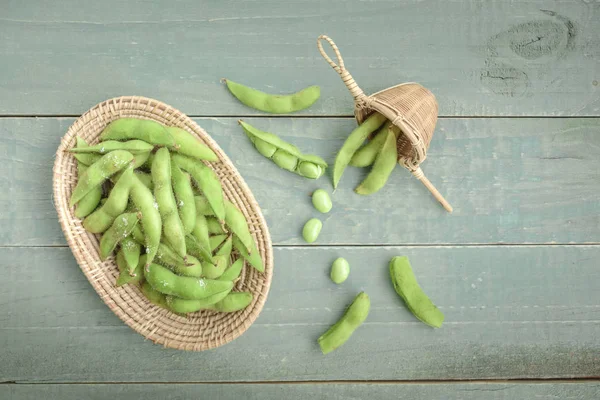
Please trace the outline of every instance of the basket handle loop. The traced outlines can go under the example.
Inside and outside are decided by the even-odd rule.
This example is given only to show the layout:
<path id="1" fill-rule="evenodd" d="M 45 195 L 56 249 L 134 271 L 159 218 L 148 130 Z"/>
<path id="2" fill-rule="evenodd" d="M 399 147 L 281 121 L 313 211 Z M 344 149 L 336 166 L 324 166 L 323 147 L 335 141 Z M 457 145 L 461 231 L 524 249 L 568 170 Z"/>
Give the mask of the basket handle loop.
<path id="1" fill-rule="evenodd" d="M 440 193 L 430 181 L 429 181 L 420 167 L 418 167 L 414 170 L 411 170 L 412 174 L 424 184 L 424 185 L 441 204 L 446 211 L 452 214 L 453 208 L 448 202 Z"/>
<path id="2" fill-rule="evenodd" d="M 363 101 L 366 96 L 357 84 L 351 74 L 346 70 L 343 59 L 338 47 L 332 39 L 325 35 L 320 35 L 317 40 L 317 44 L 319 51 L 323 57 L 328 63 L 340 76 L 348 89 L 354 98 L 356 102 Z M 323 47 L 322 40 L 327 41 L 333 50 L 335 54 L 338 64 L 333 61 L 325 51 Z"/>

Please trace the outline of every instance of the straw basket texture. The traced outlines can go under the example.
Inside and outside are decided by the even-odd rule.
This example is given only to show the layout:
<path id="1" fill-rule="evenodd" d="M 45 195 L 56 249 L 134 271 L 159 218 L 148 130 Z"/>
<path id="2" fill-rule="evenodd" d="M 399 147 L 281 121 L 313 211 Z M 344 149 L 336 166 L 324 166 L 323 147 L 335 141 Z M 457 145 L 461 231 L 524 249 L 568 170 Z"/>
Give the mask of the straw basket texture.
<path id="1" fill-rule="evenodd" d="M 119 97 L 98 104 L 75 121 L 63 138 L 56 154 L 53 178 L 54 200 L 60 223 L 68 243 L 80 267 L 96 291 L 112 311 L 128 325 L 146 338 L 170 348 L 198 351 L 214 348 L 230 342 L 246 331 L 258 316 L 266 300 L 271 282 L 273 267 L 272 245 L 265 220 L 251 192 L 232 163 L 220 148 L 203 129 L 183 113 L 159 101 L 142 97 Z M 117 288 L 114 284 L 119 272 L 112 256 L 102 263 L 99 257 L 99 237 L 85 231 L 80 220 L 74 216 L 73 211 L 67 204 L 77 181 L 76 160 L 66 150 L 75 146 L 76 136 L 80 136 L 91 144 L 97 143 L 99 135 L 107 124 L 120 117 L 130 117 L 150 119 L 169 126 L 177 126 L 190 132 L 214 151 L 220 161 L 206 164 L 214 169 L 221 181 L 225 197 L 236 205 L 246 217 L 265 265 L 265 272 L 261 273 L 246 265 L 233 291 L 251 291 L 254 296 L 252 303 L 244 310 L 233 313 L 219 313 L 211 311 L 202 311 L 190 314 L 185 318 L 149 303 L 137 287 L 129 285 Z"/>
<path id="2" fill-rule="evenodd" d="M 355 117 L 359 124 L 374 112 L 380 113 L 400 129 L 401 133 L 397 141 L 398 155 L 398 162 L 406 168 L 429 189 L 434 196 L 448 212 L 452 212 L 452 207 L 426 177 L 419 165 L 425 160 L 430 142 L 433 136 L 438 114 L 438 105 L 434 95 L 427 89 L 416 83 L 405 83 L 391 87 L 368 96 L 363 92 L 345 67 L 344 61 L 338 48 L 331 38 L 322 34 L 317 41 L 319 51 L 328 63 L 340 76 L 354 98 L 355 104 Z M 337 64 L 329 57 L 323 48 L 322 40 L 327 41 L 334 51 L 337 60 Z"/>

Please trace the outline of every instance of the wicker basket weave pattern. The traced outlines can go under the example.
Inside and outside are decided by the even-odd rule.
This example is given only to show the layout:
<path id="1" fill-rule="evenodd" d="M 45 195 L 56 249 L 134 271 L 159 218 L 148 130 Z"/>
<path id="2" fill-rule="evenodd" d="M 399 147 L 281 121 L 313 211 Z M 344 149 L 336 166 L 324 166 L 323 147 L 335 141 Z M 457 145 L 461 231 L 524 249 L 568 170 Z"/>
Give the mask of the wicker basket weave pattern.
<path id="1" fill-rule="evenodd" d="M 232 341 L 248 329 L 258 316 L 266 300 L 271 282 L 273 267 L 272 245 L 266 222 L 251 192 L 234 166 L 220 148 L 201 127 L 183 113 L 161 102 L 149 98 L 131 96 L 114 98 L 98 104 L 75 121 L 63 138 L 57 151 L 53 172 L 53 184 L 54 200 L 60 223 L 68 243 L 80 267 L 96 291 L 112 311 L 128 325 L 146 338 L 170 348 L 199 351 L 217 347 Z M 201 311 L 182 317 L 149 303 L 137 287 L 129 285 L 117 288 L 114 284 L 119 272 L 112 256 L 102 263 L 99 257 L 99 237 L 84 230 L 81 220 L 74 216 L 73 209 L 68 206 L 69 199 L 77 181 L 76 160 L 67 150 L 75 145 L 77 135 L 91 144 L 97 143 L 100 133 L 109 122 L 122 117 L 150 119 L 168 126 L 177 126 L 193 134 L 216 153 L 220 161 L 206 164 L 214 169 L 221 181 L 225 197 L 237 206 L 245 216 L 265 265 L 265 272 L 261 273 L 246 265 L 233 291 L 251 291 L 254 296 L 252 303 L 244 310 L 233 313 L 220 313 L 209 311 Z"/>

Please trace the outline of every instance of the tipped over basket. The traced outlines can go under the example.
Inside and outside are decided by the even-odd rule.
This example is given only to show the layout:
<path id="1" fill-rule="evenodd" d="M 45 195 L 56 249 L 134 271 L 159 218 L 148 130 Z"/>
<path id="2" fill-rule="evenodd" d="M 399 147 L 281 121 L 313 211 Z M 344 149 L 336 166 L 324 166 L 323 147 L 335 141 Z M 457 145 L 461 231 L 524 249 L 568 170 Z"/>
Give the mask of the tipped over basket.
<path id="1" fill-rule="evenodd" d="M 320 35 L 317 41 L 318 47 L 321 54 L 330 65 L 340 76 L 354 98 L 355 104 L 355 117 L 359 124 L 369 117 L 372 113 L 377 112 L 383 115 L 402 131 L 397 141 L 398 157 L 398 162 L 406 168 L 418 179 L 423 183 L 448 212 L 452 212 L 452 207 L 426 177 L 419 165 L 425 160 L 428 148 L 434 132 L 438 114 L 438 104 L 433 94 L 427 89 L 416 83 L 405 83 L 394 86 L 368 96 L 362 91 L 345 67 L 343 59 L 338 48 L 331 38 L 325 35 Z M 323 48 L 322 40 L 327 41 L 332 48 L 337 59 L 337 64 L 329 57 Z"/>
<path id="2" fill-rule="evenodd" d="M 53 188 L 55 205 L 63 232 L 70 247 L 81 269 L 101 298 L 115 314 L 133 329 L 148 339 L 170 348 L 199 351 L 214 348 L 230 342 L 246 331 L 258 316 L 266 300 L 271 282 L 273 267 L 272 246 L 265 219 L 251 192 L 234 166 L 225 154 L 203 129 L 183 113 L 159 101 L 142 97 L 119 97 L 98 104 L 75 121 L 63 138 L 57 152 L 53 172 Z M 99 237 L 84 230 L 81 220 L 75 217 L 73 208 L 69 206 L 69 199 L 77 182 L 76 161 L 72 154 L 66 151 L 74 146 L 77 135 L 91 144 L 97 143 L 101 133 L 108 123 L 123 117 L 147 119 L 169 126 L 176 126 L 190 133 L 215 152 L 218 162 L 207 163 L 217 174 L 222 184 L 224 196 L 244 214 L 266 268 L 262 273 L 246 265 L 233 290 L 250 292 L 254 295 L 251 304 L 241 311 L 230 313 L 220 313 L 206 310 L 188 314 L 185 318 L 150 303 L 136 286 L 129 285 L 115 287 L 118 270 L 113 256 L 102 262 L 99 256 Z"/>

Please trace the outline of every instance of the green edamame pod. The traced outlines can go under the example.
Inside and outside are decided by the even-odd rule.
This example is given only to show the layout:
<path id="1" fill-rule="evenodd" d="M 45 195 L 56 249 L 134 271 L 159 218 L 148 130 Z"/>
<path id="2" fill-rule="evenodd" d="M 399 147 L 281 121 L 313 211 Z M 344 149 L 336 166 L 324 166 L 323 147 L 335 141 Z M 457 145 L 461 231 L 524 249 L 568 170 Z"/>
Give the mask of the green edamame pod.
<path id="1" fill-rule="evenodd" d="M 252 248 L 250 253 L 247 252 L 245 247 L 237 236 L 233 234 L 232 238 L 232 242 L 233 246 L 244 259 L 253 267 L 260 272 L 264 272 L 265 268 L 261 257 L 255 242 L 252 242 Z"/>
<path id="2" fill-rule="evenodd" d="M 102 187 L 98 186 L 92 190 L 81 199 L 78 203 L 75 210 L 75 216 L 80 219 L 84 218 L 95 210 L 99 204 L 102 197 Z M 79 179 L 88 167 L 78 160 L 77 165 L 78 177 Z M 87 143 L 82 139 L 78 137 L 77 140 L 77 144 L 78 148 L 83 148 L 87 147 Z"/>
<path id="3" fill-rule="evenodd" d="M 138 264 L 132 274 L 128 271 L 128 267 L 121 249 L 117 254 L 116 259 L 117 266 L 120 272 L 119 276 L 116 281 L 116 286 L 119 287 L 128 284 L 138 285 L 142 282 L 144 277 L 143 272 L 143 267 L 146 259 L 145 256 L 141 256 Z"/>
<path id="4" fill-rule="evenodd" d="M 154 195 L 162 221 L 163 233 L 167 242 L 181 257 L 185 257 L 187 253 L 186 251 L 185 236 L 183 225 L 178 213 L 177 206 L 173 191 L 171 175 L 171 160 L 168 148 L 161 148 L 155 153 L 154 160 L 152 164 L 151 173 L 154 184 Z"/>
<path id="5" fill-rule="evenodd" d="M 134 274 L 135 269 L 138 267 L 140 257 L 141 249 L 141 245 L 137 242 L 130 236 L 126 236 L 128 237 L 123 238 L 120 244 L 122 253 L 125 259 L 125 260 L 129 274 Z M 135 226 L 138 227 L 137 223 Z"/>
<path id="6" fill-rule="evenodd" d="M 77 160 L 77 161 L 85 166 L 89 166 L 100 159 L 101 155 L 99 154 L 72 153 Z M 88 147 L 88 143 L 82 138 L 78 136 L 76 139 L 76 148 L 81 148 Z"/>
<path id="7" fill-rule="evenodd" d="M 143 271 L 146 279 L 154 289 L 162 293 L 178 297 L 184 299 L 203 299 L 224 291 L 229 291 L 233 288 L 233 283 L 229 281 L 221 281 L 190 277 L 179 276 L 168 269 L 157 264 L 152 264 Z"/>
<path id="8" fill-rule="evenodd" d="M 211 245 L 209 239 L 208 224 L 205 216 L 200 213 L 197 208 L 197 212 L 195 225 L 191 235 L 198 241 L 198 244 L 210 253 L 211 249 Z"/>
<path id="9" fill-rule="evenodd" d="M 186 246 L 188 253 L 195 257 L 203 259 L 205 262 L 212 263 L 212 255 L 209 249 L 207 248 L 196 239 L 196 237 L 190 234 L 185 237 Z"/>
<path id="10" fill-rule="evenodd" d="M 208 309 L 220 312 L 235 312 L 244 309 L 249 305 L 250 305 L 253 299 L 253 294 L 249 292 L 231 292 L 222 300 L 206 308 Z"/>
<path id="11" fill-rule="evenodd" d="M 409 261 L 407 257 L 397 257 L 392 258 L 389 265 L 391 278 L 394 288 L 398 295 L 402 298 L 409 309 L 419 320 L 432 327 L 437 328 L 441 327 L 444 320 L 444 315 L 431 301 L 428 296 L 424 293 L 417 281 Z"/>
<path id="12" fill-rule="evenodd" d="M 328 165 L 320 156 L 303 154 L 297 147 L 283 140 L 276 135 L 271 133 L 262 131 L 241 120 L 239 122 L 246 134 L 260 153 L 271 160 L 283 169 L 293 172 L 301 176 L 312 179 L 317 179 L 324 173 Z"/>
<path id="13" fill-rule="evenodd" d="M 328 213 L 332 208 L 332 203 L 331 199 L 329 195 L 325 190 L 321 189 L 317 189 L 312 195 L 312 203 L 315 209 L 322 213 Z"/>
<path id="14" fill-rule="evenodd" d="M 210 168 L 201 162 L 196 161 L 188 157 L 178 154 L 174 154 L 172 158 L 175 163 L 181 168 L 189 173 L 198 185 L 207 199 L 214 213 L 219 220 L 223 220 L 225 216 L 223 192 L 221 184 L 215 172 Z"/>
<path id="15" fill-rule="evenodd" d="M 208 217 L 206 218 L 207 224 L 207 226 L 209 234 L 224 234 L 228 232 L 224 229 L 222 225 L 216 217 Z"/>
<path id="16" fill-rule="evenodd" d="M 375 112 L 365 121 L 355 129 L 351 133 L 345 141 L 336 158 L 333 173 L 333 182 L 334 188 L 336 188 L 340 180 L 345 169 L 353 156 L 370 134 L 380 128 L 386 120 L 385 116 Z"/>
<path id="17" fill-rule="evenodd" d="M 200 310 L 205 309 L 222 300 L 229 295 L 230 291 L 225 291 L 215 294 L 204 299 L 196 300 L 182 299 L 177 297 L 171 296 L 166 296 L 166 303 L 168 308 L 172 311 L 177 313 L 186 314 L 191 312 L 195 312 Z"/>
<path id="18" fill-rule="evenodd" d="M 154 146 L 146 142 L 139 140 L 131 140 L 122 142 L 114 140 L 106 140 L 92 146 L 70 149 L 69 151 L 73 153 L 96 153 L 105 154 L 115 150 L 124 150 L 133 154 L 142 153 L 148 153 L 153 150 Z"/>
<path id="19" fill-rule="evenodd" d="M 100 250 L 100 259 L 105 260 L 120 242 L 125 238 L 130 235 L 132 230 L 139 221 L 141 217 L 141 213 L 125 213 L 127 214 L 122 214 L 116 218 L 114 222 L 108 230 L 101 237 L 99 246 Z"/>
<path id="20" fill-rule="evenodd" d="M 341 257 L 336 259 L 333 263 L 331 268 L 330 277 L 333 282 L 337 284 L 341 284 L 349 277 L 350 269 L 348 261 Z"/>
<path id="21" fill-rule="evenodd" d="M 162 308 L 169 309 L 166 299 L 165 295 L 154 289 L 152 287 L 148 282 L 144 282 L 141 286 L 141 291 L 148 300 L 153 304 L 158 306 Z"/>
<path id="22" fill-rule="evenodd" d="M 198 213 L 205 216 L 213 216 L 215 215 L 208 201 L 205 196 L 200 195 L 198 195 L 194 197 L 195 202 L 195 206 Z"/>
<path id="23" fill-rule="evenodd" d="M 298 92 L 287 95 L 272 95 L 246 86 L 227 79 L 223 79 L 231 93 L 241 102 L 247 106 L 265 112 L 277 114 L 285 114 L 295 112 L 309 107 L 319 99 L 320 95 L 320 86 L 310 86 Z"/>
<path id="24" fill-rule="evenodd" d="M 248 224 L 244 215 L 234 204 L 229 201 L 225 201 L 225 222 L 230 231 L 238 237 L 249 253 L 251 253 L 253 240 L 252 236 L 249 230 Z"/>
<path id="25" fill-rule="evenodd" d="M 238 279 L 244 266 L 244 260 L 245 259 L 241 258 L 237 260 L 229 267 L 223 273 L 218 279 L 219 280 L 223 280 L 234 281 Z"/>
<path id="26" fill-rule="evenodd" d="M 135 179 L 135 176 L 132 168 L 127 168 L 119 176 L 105 203 L 91 214 L 84 219 L 83 225 L 86 230 L 92 233 L 101 233 L 107 230 L 114 221 L 116 217 L 124 212 L 128 205 L 129 196 L 131 188 Z"/>
<path id="27" fill-rule="evenodd" d="M 83 198 L 87 194 L 95 188 L 100 186 L 109 178 L 116 173 L 125 168 L 133 162 L 133 155 L 125 151 L 117 150 L 103 156 L 96 162 L 88 167 L 79 180 L 70 198 L 70 206 L 72 206 Z"/>
<path id="28" fill-rule="evenodd" d="M 351 336 L 356 329 L 364 322 L 368 315 L 370 308 L 370 301 L 369 296 L 364 292 L 360 292 L 347 309 L 342 318 L 326 331 L 318 340 L 322 353 L 326 354 L 336 349 L 345 343 Z"/>
<path id="29" fill-rule="evenodd" d="M 180 219 L 183 226 L 183 230 L 185 234 L 191 233 L 194 228 L 196 220 L 196 211 L 194 195 L 189 175 L 185 173 L 174 163 L 171 164 L 171 174 L 173 190 L 177 204 Z"/>
<path id="30" fill-rule="evenodd" d="M 213 253 L 228 237 L 228 235 L 224 234 L 220 234 L 218 235 L 214 235 L 209 237 L 210 248 Z"/>
<path id="31" fill-rule="evenodd" d="M 151 174 L 142 171 L 136 170 L 134 172 L 137 177 L 148 189 L 152 190 L 154 189 L 154 185 L 153 183 Z"/>
<path id="32" fill-rule="evenodd" d="M 140 152 L 135 154 L 134 155 L 133 168 L 135 169 L 139 168 L 145 164 L 149 158 L 152 153 L 150 152 Z"/>
<path id="33" fill-rule="evenodd" d="M 163 146 L 176 146 L 174 139 L 164 126 L 154 121 L 134 118 L 121 118 L 109 123 L 100 136 L 100 140 L 116 140 L 121 141 L 134 139 L 138 139 L 154 145 Z"/>
<path id="34" fill-rule="evenodd" d="M 218 255 L 213 256 L 213 263 L 205 263 L 203 267 L 203 277 L 209 279 L 217 279 L 223 274 L 229 263 L 229 258 L 225 255 Z"/>
<path id="35" fill-rule="evenodd" d="M 177 254 L 168 246 L 163 243 L 159 243 L 158 250 L 155 258 L 155 262 L 168 268 L 179 276 L 201 277 L 202 275 L 203 266 L 198 259 L 191 255 L 187 255 L 185 260 Z"/>
<path id="36" fill-rule="evenodd" d="M 352 157 L 349 165 L 356 167 L 367 167 L 374 163 L 387 137 L 387 133 L 392 124 L 389 120 L 388 120 L 369 142 L 356 151 Z"/>
<path id="37" fill-rule="evenodd" d="M 141 229 L 139 224 L 134 227 L 134 228 L 131 233 L 131 238 L 138 243 L 142 245 L 146 244 L 145 243 L 145 237 Z"/>
<path id="38" fill-rule="evenodd" d="M 152 262 L 157 253 L 162 231 L 162 223 L 158 207 L 150 190 L 133 174 L 130 192 L 131 199 L 140 211 L 142 215 L 141 224 L 143 229 L 145 242 L 145 249 L 147 257 L 146 267 Z"/>
<path id="39" fill-rule="evenodd" d="M 312 243 L 316 241 L 321 231 L 322 227 L 322 223 L 318 218 L 313 218 L 308 221 L 304 225 L 302 234 L 304 239 L 307 243 Z"/>
<path id="40" fill-rule="evenodd" d="M 171 134 L 175 142 L 175 146 L 170 148 L 170 150 L 175 151 L 183 155 L 191 157 L 199 160 L 216 161 L 219 159 L 214 152 L 207 146 L 201 142 L 201 141 L 185 130 L 177 127 L 166 127 L 167 131 Z"/>
<path id="41" fill-rule="evenodd" d="M 386 134 L 386 139 L 377 157 L 369 174 L 368 175 L 355 190 L 356 193 L 363 195 L 371 194 L 380 190 L 385 184 L 397 164 L 397 152 L 396 135 L 390 130 Z"/>

